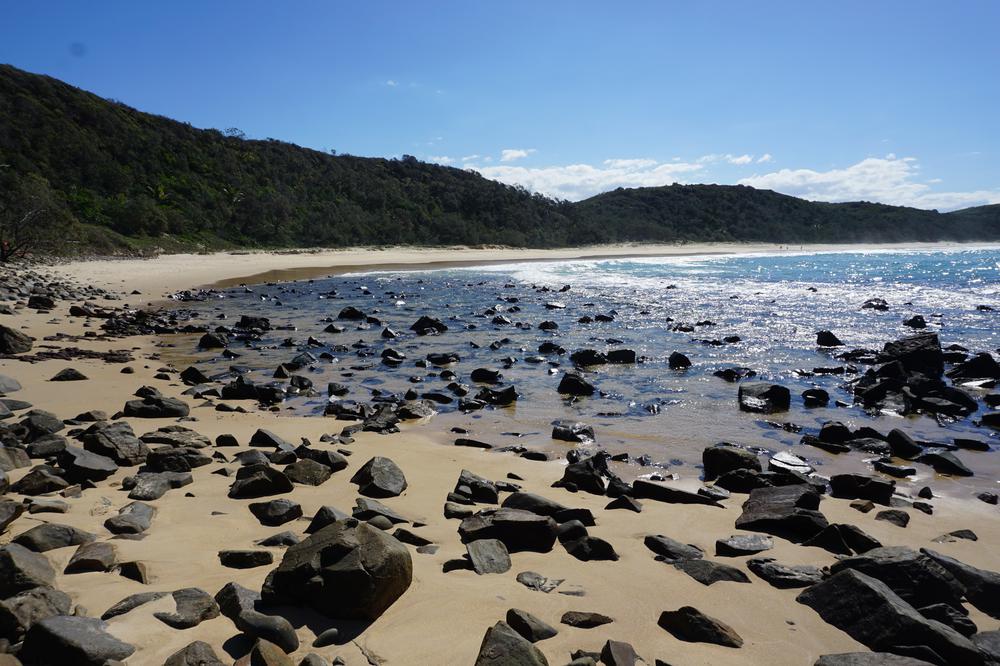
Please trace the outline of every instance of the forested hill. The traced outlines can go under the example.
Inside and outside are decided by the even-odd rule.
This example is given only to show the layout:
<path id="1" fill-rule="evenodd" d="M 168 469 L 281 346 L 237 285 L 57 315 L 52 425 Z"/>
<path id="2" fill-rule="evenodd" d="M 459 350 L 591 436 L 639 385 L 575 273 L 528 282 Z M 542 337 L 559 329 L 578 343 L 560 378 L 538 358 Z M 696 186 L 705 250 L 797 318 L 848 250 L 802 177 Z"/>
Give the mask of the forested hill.
<path id="1" fill-rule="evenodd" d="M 0 234 L 9 233 L 10 220 L 22 215 L 27 201 L 44 200 L 68 229 L 58 236 L 78 239 L 78 250 L 95 245 L 144 248 L 340 246 L 398 244 L 495 244 L 544 247 L 615 241 L 667 241 L 734 240 L 785 242 L 833 241 L 1000 240 L 1000 205 L 946 214 L 873 204 L 820 204 L 741 186 L 674 186 L 612 191 L 575 204 L 558 202 L 457 169 L 420 162 L 414 158 L 386 159 L 327 154 L 274 140 L 247 140 L 236 131 L 203 130 L 101 98 L 48 77 L 0 64 Z"/>

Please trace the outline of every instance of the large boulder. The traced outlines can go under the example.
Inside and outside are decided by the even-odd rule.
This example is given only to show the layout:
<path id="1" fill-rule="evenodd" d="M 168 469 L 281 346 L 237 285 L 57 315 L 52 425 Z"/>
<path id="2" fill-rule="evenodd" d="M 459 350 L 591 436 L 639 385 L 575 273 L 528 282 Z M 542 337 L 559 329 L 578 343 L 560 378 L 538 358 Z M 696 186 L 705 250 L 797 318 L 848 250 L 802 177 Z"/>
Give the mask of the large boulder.
<path id="1" fill-rule="evenodd" d="M 0 601 L 0 636 L 14 642 L 20 641 L 25 632 L 36 622 L 51 616 L 70 614 L 72 602 L 67 593 L 48 587 L 37 587 L 22 592 L 12 597 Z"/>
<path id="2" fill-rule="evenodd" d="M 179 399 L 161 396 L 146 396 L 148 397 L 127 401 L 123 411 L 125 417 L 144 418 L 172 418 L 189 416 L 189 406 Z"/>
<path id="3" fill-rule="evenodd" d="M 136 437 L 130 425 L 125 421 L 108 424 L 96 424 L 87 430 L 81 437 L 83 448 L 91 452 L 110 458 L 119 465 L 126 466 L 134 466 L 144 463 L 150 450 L 145 442 Z"/>
<path id="4" fill-rule="evenodd" d="M 939 377 L 943 374 L 944 362 L 944 356 L 937 333 L 923 333 L 885 344 L 878 360 L 885 363 L 898 361 L 906 371 L 919 373 L 933 377 Z"/>
<path id="5" fill-rule="evenodd" d="M 133 646 L 123 642 L 106 632 L 104 622 L 95 618 L 62 615 L 46 618 L 36 623 L 28 630 L 19 655 L 20 660 L 27 664 L 51 665 L 62 664 L 78 666 L 102 666 L 109 661 L 123 661 L 136 650 Z"/>
<path id="6" fill-rule="evenodd" d="M 832 476 L 830 480 L 831 488 L 831 494 L 835 497 L 846 499 L 863 499 L 870 500 L 876 503 L 889 506 L 896 482 L 880 478 L 867 476 L 859 474 L 847 473 Z"/>
<path id="7" fill-rule="evenodd" d="M 49 587 L 53 585 L 55 580 L 55 571 L 45 555 L 31 551 L 27 548 L 16 543 L 10 543 L 0 548 L 0 598 L 6 598 L 21 592 L 37 587 Z"/>
<path id="8" fill-rule="evenodd" d="M 952 574 L 965 588 L 965 595 L 967 600 L 978 609 L 996 619 L 1000 619 L 1000 573 L 977 568 L 950 557 L 929 549 L 923 548 L 921 552 L 931 558 Z"/>
<path id="9" fill-rule="evenodd" d="M 950 627 L 924 617 L 882 582 L 852 569 L 846 569 L 800 593 L 796 600 L 817 611 L 826 622 L 844 631 L 856 640 L 873 650 L 891 652 L 923 646 L 930 649 L 943 660 L 942 664 L 966 664 L 973 666 L 983 664 L 983 656 L 969 640 Z"/>
<path id="10" fill-rule="evenodd" d="M 746 449 L 726 443 L 722 443 L 715 446 L 705 448 L 702 455 L 705 481 L 711 481 L 728 472 L 739 469 L 748 469 L 762 471 L 760 460 L 756 454 Z"/>
<path id="11" fill-rule="evenodd" d="M 410 585 L 412 577 L 412 560 L 406 546 L 385 532 L 352 518 L 333 523 L 286 550 L 279 566 L 269 574 L 262 593 L 266 600 L 308 605 L 327 616 L 348 619 L 374 620 L 402 595 Z"/>
<path id="12" fill-rule="evenodd" d="M 881 581 L 907 602 L 917 608 L 938 603 L 944 603 L 960 609 L 965 588 L 945 567 L 927 555 L 906 547 L 898 546 L 876 548 L 859 555 L 842 559 L 834 563 L 829 569 L 835 574 L 846 569 L 856 570 Z"/>
<path id="13" fill-rule="evenodd" d="M 278 646 L 287 653 L 294 652 L 299 646 L 299 640 L 291 623 L 281 615 L 269 615 L 257 610 L 258 603 L 261 599 L 261 594 L 230 581 L 215 596 L 215 600 L 219 606 L 221 614 L 232 620 L 236 628 L 253 639 L 262 638 Z"/>
<path id="14" fill-rule="evenodd" d="M 658 620 L 658 625 L 676 638 L 683 641 L 709 643 L 734 648 L 742 647 L 743 640 L 730 626 L 721 621 L 711 617 L 690 606 L 684 606 L 675 611 L 663 611 Z"/>

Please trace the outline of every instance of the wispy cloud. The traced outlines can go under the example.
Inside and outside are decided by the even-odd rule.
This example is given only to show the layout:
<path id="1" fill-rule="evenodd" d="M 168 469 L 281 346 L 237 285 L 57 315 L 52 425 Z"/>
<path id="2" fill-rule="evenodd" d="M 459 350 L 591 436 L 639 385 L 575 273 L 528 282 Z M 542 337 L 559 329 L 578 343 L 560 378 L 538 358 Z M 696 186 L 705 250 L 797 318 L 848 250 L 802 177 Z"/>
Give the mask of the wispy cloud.
<path id="1" fill-rule="evenodd" d="M 754 156 L 747 154 L 739 155 L 729 154 L 720 154 L 714 153 L 704 155 L 698 158 L 697 162 L 704 164 L 719 162 L 725 162 L 730 164 L 739 166 L 748 164 L 753 162 Z"/>
<path id="2" fill-rule="evenodd" d="M 450 165 L 456 162 L 455 158 L 448 156 L 428 156 L 426 161 L 446 165 Z"/>
<path id="3" fill-rule="evenodd" d="M 701 164 L 680 162 L 660 163 L 652 159 L 642 158 L 606 159 L 601 166 L 579 164 L 533 168 L 518 166 L 505 166 L 469 167 L 477 170 L 484 176 L 507 184 L 524 186 L 530 190 L 561 199 L 578 200 L 619 187 L 640 187 L 665 185 L 680 181 L 683 175 L 697 172 L 703 168 Z"/>
<path id="4" fill-rule="evenodd" d="M 937 179 L 921 179 L 918 161 L 912 157 L 900 157 L 890 154 L 882 158 L 867 158 L 847 167 L 820 171 L 809 169 L 788 169 L 742 178 L 738 183 L 758 188 L 768 189 L 812 200 L 832 202 L 861 200 L 928 209 L 949 210 L 976 205 L 1000 203 L 1000 189 L 958 192 L 936 191 L 930 186 L 941 182 Z"/>
<path id="5" fill-rule="evenodd" d="M 503 149 L 501 152 L 501 162 L 512 162 L 526 157 L 536 152 L 536 149 L 533 148 L 529 149 Z"/>
<path id="6" fill-rule="evenodd" d="M 399 85 L 398 82 L 392 79 L 389 79 L 385 81 L 385 85 L 389 87 L 396 87 Z"/>
<path id="7" fill-rule="evenodd" d="M 756 161 L 759 164 L 769 163 L 773 161 L 773 156 L 769 153 L 765 153 L 759 157 Z"/>

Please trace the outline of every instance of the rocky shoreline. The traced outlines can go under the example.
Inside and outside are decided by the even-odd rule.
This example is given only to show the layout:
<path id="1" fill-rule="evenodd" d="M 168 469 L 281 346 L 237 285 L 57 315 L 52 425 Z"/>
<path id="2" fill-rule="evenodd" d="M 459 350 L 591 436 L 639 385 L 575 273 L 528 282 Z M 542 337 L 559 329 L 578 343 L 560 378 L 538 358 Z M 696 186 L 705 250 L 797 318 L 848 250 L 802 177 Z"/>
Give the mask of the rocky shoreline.
<path id="1" fill-rule="evenodd" d="M 861 451 L 874 455 L 876 473 L 843 473 L 824 478 L 790 451 L 763 453 L 727 443 L 703 451 L 704 483 L 655 471 L 628 482 L 616 473 L 613 455 L 588 446 L 569 449 L 564 462 L 518 447 L 494 447 L 469 432 L 423 434 L 440 402 L 420 391 L 358 403 L 342 401 L 331 386 L 328 419 L 281 416 L 274 408 L 288 396 L 315 390 L 301 370 L 322 359 L 321 345 L 293 345 L 271 382 L 256 384 L 238 372 L 222 377 L 160 364 L 155 336 L 198 334 L 200 347 L 244 355 L 271 323 L 232 311 L 233 326 L 209 326 L 180 309 L 145 310 L 127 305 L 140 296 L 75 285 L 42 268 L 6 271 L 0 322 L 0 479 L 5 497 L 0 503 L 0 617 L 5 618 L 0 663 L 257 664 L 636 664 L 771 663 L 775 664 L 1000 664 L 1000 564 L 996 494 L 971 502 L 937 497 L 931 482 L 913 498 L 899 492 L 894 481 L 915 464 L 952 476 L 972 473 L 961 452 L 982 450 L 982 440 L 916 441 L 898 429 L 885 433 L 831 422 L 802 443 L 830 453 Z M 942 347 L 935 334 L 917 332 L 877 350 L 850 351 L 843 360 L 871 367 L 853 382 L 856 399 L 875 410 L 888 407 L 946 418 L 967 417 L 979 402 L 956 382 L 973 380 L 987 389 L 1000 375 L 992 355 Z M 503 385 L 495 368 L 464 369 L 456 358 L 420 358 L 415 366 L 452 384 L 460 411 L 491 410 L 519 399 L 516 387 Z M 595 393 L 590 367 L 637 360 L 629 349 L 581 349 L 571 353 L 557 390 L 568 397 Z M 793 398 L 783 385 L 747 380 L 738 385 L 740 409 L 780 415 Z M 331 326 L 383 326 L 382 364 L 413 363 L 391 345 L 402 334 L 345 307 Z M 594 441 L 587 423 L 555 423 L 553 437 L 573 444 Z M 422 316 L 403 335 L 416 339 L 441 333 L 447 322 Z M 816 343 L 836 347 L 836 334 L 820 331 Z M 176 302 L 202 298 L 203 292 L 185 292 Z M 981 419 L 986 430 L 998 420 L 988 411 Z M 823 400 L 816 392 L 796 400 Z"/>

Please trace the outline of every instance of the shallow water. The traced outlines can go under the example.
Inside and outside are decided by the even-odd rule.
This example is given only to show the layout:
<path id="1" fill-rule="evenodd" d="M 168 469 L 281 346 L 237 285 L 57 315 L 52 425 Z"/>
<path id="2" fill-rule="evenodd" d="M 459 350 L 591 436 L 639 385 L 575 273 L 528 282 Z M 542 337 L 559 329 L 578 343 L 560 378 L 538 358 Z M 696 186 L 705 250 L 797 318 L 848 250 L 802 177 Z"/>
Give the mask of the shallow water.
<path id="1" fill-rule="evenodd" d="M 521 396 L 514 406 L 466 414 L 456 413 L 457 399 L 424 427 L 466 426 L 476 437 L 498 445 L 515 444 L 561 452 L 570 446 L 550 439 L 552 421 L 569 417 L 595 426 L 598 447 L 644 455 L 685 477 L 695 476 L 703 447 L 723 440 L 776 450 L 790 449 L 827 473 L 864 467 L 864 454 L 833 455 L 798 443 L 800 436 L 768 425 L 760 415 L 740 413 L 736 401 L 737 387 L 712 375 L 716 369 L 749 366 L 763 379 L 789 386 L 794 397 L 791 411 L 766 418 L 797 424 L 813 434 L 825 420 L 841 420 L 852 426 L 870 425 L 884 432 L 898 426 L 922 440 L 945 442 L 959 435 L 997 442 L 991 431 L 974 426 L 970 420 L 941 424 L 929 416 L 869 415 L 856 406 L 835 407 L 833 401 L 854 402 L 843 382 L 858 375 L 813 375 L 795 371 L 846 364 L 815 345 L 816 330 L 832 329 L 848 347 L 880 349 L 885 342 L 914 333 L 901 322 L 920 313 L 945 346 L 958 343 L 972 351 L 995 351 L 1000 312 L 976 310 L 978 305 L 1000 306 L 1000 249 L 977 249 L 964 251 L 837 253 L 654 258 L 514 264 L 442 270 L 354 274 L 283 284 L 227 289 L 206 302 L 189 304 L 206 320 L 227 312 L 229 326 L 242 314 L 266 315 L 274 326 L 293 326 L 295 331 L 271 330 L 254 351 L 235 348 L 257 382 L 268 381 L 277 365 L 294 357 L 299 349 L 279 346 L 286 337 L 303 344 L 308 336 L 349 348 L 303 372 L 323 395 L 291 397 L 284 406 L 296 413 L 323 415 L 326 383 L 334 380 L 351 387 L 347 399 L 370 400 L 373 391 L 401 394 L 408 389 L 449 393 L 434 367 L 418 368 L 413 362 L 435 352 L 457 352 L 462 360 L 450 368 L 476 392 L 468 374 L 477 367 L 502 369 L 505 386 L 513 382 Z M 549 354 L 541 364 L 527 361 L 545 341 L 554 341 L 570 352 L 580 349 L 634 349 L 643 359 L 636 365 L 594 367 L 587 374 L 603 395 L 569 402 L 555 391 L 563 370 L 572 367 L 568 355 Z M 958 455 L 977 472 L 973 479 L 935 479 L 934 487 L 962 496 L 997 487 L 997 454 L 961 451 Z M 233 362 L 206 351 L 193 351 L 197 337 L 175 340 L 163 358 L 180 364 L 195 358 L 213 372 L 225 372 Z M 339 335 L 322 332 L 328 321 L 349 305 L 375 316 L 402 335 L 396 340 L 382 340 L 382 327 L 339 321 L 347 330 Z M 450 328 L 439 336 L 416 337 L 407 329 L 423 314 L 441 318 Z M 829 408 L 806 409 L 798 394 L 814 385 L 831 392 Z M 379 355 L 387 345 L 408 356 L 397 369 L 381 364 Z M 688 356 L 694 365 L 683 372 L 669 369 L 666 358 L 675 350 Z M 933 478 L 933 471 L 918 463 L 918 476 L 899 485 L 916 489 Z M 530 330 L 491 323 L 494 305 L 511 321 L 531 324 Z M 861 309 L 862 302 L 877 296 L 889 302 L 888 312 Z M 614 322 L 580 324 L 579 317 L 614 313 Z M 704 342 L 739 335 L 740 342 L 717 345 Z M 559 324 L 556 332 L 537 329 L 545 319 Z M 674 329 L 680 324 L 698 324 L 691 333 Z M 565 309 L 546 309 L 551 301 L 565 305 Z M 631 475 L 650 471 L 631 465 Z M 509 339 L 491 350 L 490 343 Z"/>

